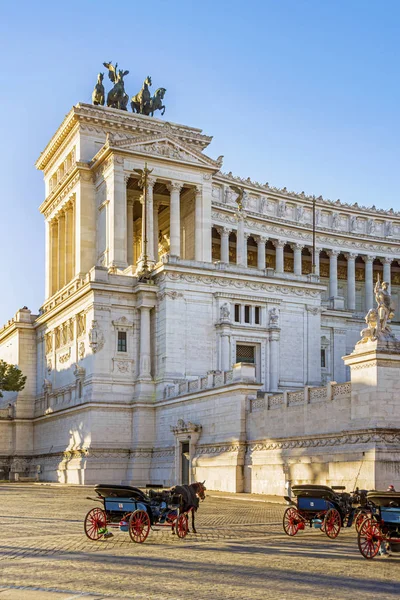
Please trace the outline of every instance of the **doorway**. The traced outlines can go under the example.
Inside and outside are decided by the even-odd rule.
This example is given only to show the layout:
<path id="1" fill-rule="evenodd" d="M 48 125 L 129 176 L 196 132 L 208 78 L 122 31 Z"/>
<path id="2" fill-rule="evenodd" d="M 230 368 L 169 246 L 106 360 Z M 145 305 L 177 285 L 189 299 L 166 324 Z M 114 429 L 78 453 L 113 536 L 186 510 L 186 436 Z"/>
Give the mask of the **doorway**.
<path id="1" fill-rule="evenodd" d="M 189 442 L 182 442 L 181 445 L 181 481 L 182 485 L 189 485 L 189 475 L 190 461 L 189 446 Z"/>

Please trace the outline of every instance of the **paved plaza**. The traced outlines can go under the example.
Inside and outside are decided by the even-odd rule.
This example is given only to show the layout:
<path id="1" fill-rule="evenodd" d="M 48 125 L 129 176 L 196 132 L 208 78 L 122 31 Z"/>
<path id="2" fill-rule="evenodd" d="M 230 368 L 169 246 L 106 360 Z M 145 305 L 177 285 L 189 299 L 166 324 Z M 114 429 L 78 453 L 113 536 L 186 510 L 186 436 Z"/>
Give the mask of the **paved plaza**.
<path id="1" fill-rule="evenodd" d="M 209 492 L 197 515 L 197 535 L 190 534 L 185 540 L 178 539 L 167 531 L 152 532 L 144 544 L 134 544 L 127 533 L 117 532 L 109 541 L 91 542 L 84 535 L 83 522 L 86 512 L 96 504 L 85 498 L 94 495 L 91 488 L 21 483 L 0 485 L 0 600 L 41 600 L 88 598 L 118 598 L 148 600 L 171 599 L 263 599 L 353 599 L 398 598 L 400 576 L 400 557 L 367 561 L 359 554 L 354 530 L 344 532 L 333 542 L 317 530 L 302 532 L 294 538 L 287 537 L 282 531 L 281 520 L 285 506 L 251 497 L 246 498 Z"/>

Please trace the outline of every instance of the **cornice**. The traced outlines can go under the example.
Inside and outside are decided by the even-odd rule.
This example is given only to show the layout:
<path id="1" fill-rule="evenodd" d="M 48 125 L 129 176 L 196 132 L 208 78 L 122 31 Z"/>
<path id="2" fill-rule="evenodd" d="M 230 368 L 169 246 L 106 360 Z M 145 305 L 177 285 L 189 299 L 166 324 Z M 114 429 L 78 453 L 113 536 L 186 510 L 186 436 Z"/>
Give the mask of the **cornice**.
<path id="1" fill-rule="evenodd" d="M 384 257 L 385 253 L 400 256 L 400 242 L 395 240 L 385 243 L 384 238 L 378 238 L 364 235 L 330 230 L 318 226 L 316 236 L 316 243 L 325 247 L 337 247 L 349 249 L 357 249 Z M 248 230 L 256 229 L 249 234 L 260 232 L 272 238 L 280 237 L 292 243 L 301 242 L 308 246 L 312 246 L 312 226 L 308 224 L 302 224 L 292 223 L 274 216 L 258 214 L 252 211 L 247 211 L 246 224 Z M 237 219 L 234 208 L 218 204 L 213 201 L 212 219 L 219 221 L 216 225 L 228 224 L 237 227 Z M 366 237 L 364 241 L 356 241 L 361 239 Z"/>
<path id="2" fill-rule="evenodd" d="M 160 133 L 169 127 L 176 137 L 183 141 L 189 141 L 203 149 L 210 144 L 212 137 L 203 134 L 201 129 L 182 125 L 147 116 L 127 112 L 107 107 L 79 103 L 70 110 L 36 162 L 36 167 L 41 170 L 45 169 L 76 123 L 84 123 L 99 127 L 104 131 L 110 131 L 119 132 L 123 131 L 142 134 L 155 134 Z"/>

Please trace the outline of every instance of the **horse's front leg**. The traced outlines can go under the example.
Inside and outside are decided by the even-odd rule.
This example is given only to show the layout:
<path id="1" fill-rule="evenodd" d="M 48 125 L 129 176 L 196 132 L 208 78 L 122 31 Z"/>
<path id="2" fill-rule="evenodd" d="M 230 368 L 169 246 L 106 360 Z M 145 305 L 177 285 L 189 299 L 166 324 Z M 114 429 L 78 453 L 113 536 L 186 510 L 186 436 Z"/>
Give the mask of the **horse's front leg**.
<path id="1" fill-rule="evenodd" d="M 162 107 L 162 117 L 164 115 L 166 107 L 165 106 L 164 104 Z"/>
<path id="2" fill-rule="evenodd" d="M 195 528 L 195 512 L 192 508 L 192 531 L 193 533 L 197 533 L 196 529 Z"/>

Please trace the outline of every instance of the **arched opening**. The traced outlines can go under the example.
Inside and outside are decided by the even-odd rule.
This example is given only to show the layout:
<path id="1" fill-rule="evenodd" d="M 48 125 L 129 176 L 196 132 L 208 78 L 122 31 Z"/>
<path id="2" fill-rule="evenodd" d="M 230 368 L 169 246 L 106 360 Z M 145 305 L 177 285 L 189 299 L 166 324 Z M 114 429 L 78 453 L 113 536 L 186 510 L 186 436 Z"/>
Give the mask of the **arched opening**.
<path id="1" fill-rule="evenodd" d="M 294 254 L 293 250 L 289 244 L 284 245 L 284 272 L 294 273 Z"/>
<path id="2" fill-rule="evenodd" d="M 253 236 L 249 236 L 247 239 L 247 264 L 249 267 L 253 267 L 257 268 L 257 244 Z"/>
<path id="3" fill-rule="evenodd" d="M 379 274 L 379 278 L 382 283 L 383 279 L 383 262 L 381 259 L 377 258 L 373 261 L 373 278 L 374 284 L 377 280 Z"/>
<path id="4" fill-rule="evenodd" d="M 268 240 L 266 244 L 265 250 L 266 254 L 266 267 L 275 269 L 276 267 L 276 249 L 274 245 L 271 241 L 272 240 Z"/>
<path id="5" fill-rule="evenodd" d="M 232 231 L 229 236 L 229 262 L 235 264 L 236 264 L 236 253 L 237 239 L 236 232 Z"/>
<path id="6" fill-rule="evenodd" d="M 221 236 L 216 227 L 212 227 L 212 262 L 216 262 L 221 260 Z"/>
<path id="7" fill-rule="evenodd" d="M 302 250 L 302 274 L 311 274 L 312 272 L 312 252 L 308 247 L 304 247 Z"/>

